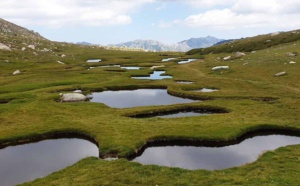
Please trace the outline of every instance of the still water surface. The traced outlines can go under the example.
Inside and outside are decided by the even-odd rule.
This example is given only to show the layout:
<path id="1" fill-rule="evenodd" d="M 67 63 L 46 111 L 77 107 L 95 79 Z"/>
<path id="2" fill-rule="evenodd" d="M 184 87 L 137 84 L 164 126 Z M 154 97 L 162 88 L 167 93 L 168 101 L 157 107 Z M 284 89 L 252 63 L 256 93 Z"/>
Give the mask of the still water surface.
<path id="1" fill-rule="evenodd" d="M 1 149 L 0 150 L 0 186 L 6 186 L 13 185 L 25 182 L 39 178 L 47 175 L 51 173 L 62 169 L 73 164 L 86 157 L 99 157 L 99 151 L 97 146 L 89 141 L 80 139 L 73 138 L 71 139 L 64 139 L 46 140 L 38 142 L 15 146 L 11 146 Z"/>
<path id="2" fill-rule="evenodd" d="M 110 107 L 117 108 L 127 108 L 140 106 L 161 105 L 167 105 L 183 103 L 188 103 L 195 102 L 195 100 L 188 99 L 172 96 L 167 93 L 167 90 L 163 89 L 140 89 L 136 90 L 128 90 L 112 91 L 96 92 L 90 95 L 93 98 L 89 101 L 94 102 L 103 103 Z"/>
<path id="3" fill-rule="evenodd" d="M 136 79 L 147 79 L 154 80 L 169 79 L 173 77 L 171 76 L 161 75 L 165 73 L 165 71 L 155 71 L 151 74 L 149 75 L 151 76 L 136 77 L 134 76 L 131 78 Z"/>
<path id="4" fill-rule="evenodd" d="M 219 170 L 242 165 L 248 163 L 256 161 L 259 156 L 266 151 L 270 150 L 274 150 L 280 147 L 289 145 L 300 144 L 300 137 L 296 137 L 283 135 L 269 135 L 265 136 L 258 136 L 244 140 L 244 141 L 238 144 L 228 146 L 220 147 L 211 147 L 179 146 L 171 146 L 151 147 L 147 148 L 141 155 L 131 161 L 138 162 L 145 164 L 152 164 L 171 167 L 178 167 L 191 170 L 200 169 L 215 170 Z"/>

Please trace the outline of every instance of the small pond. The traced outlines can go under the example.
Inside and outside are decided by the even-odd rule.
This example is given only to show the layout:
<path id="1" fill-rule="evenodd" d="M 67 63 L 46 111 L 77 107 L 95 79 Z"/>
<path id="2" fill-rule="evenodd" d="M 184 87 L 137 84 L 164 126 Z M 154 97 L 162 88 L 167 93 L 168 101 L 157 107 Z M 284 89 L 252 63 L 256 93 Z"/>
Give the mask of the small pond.
<path id="1" fill-rule="evenodd" d="M 183 84 L 193 84 L 195 82 L 187 81 L 176 81 L 176 83 Z"/>
<path id="2" fill-rule="evenodd" d="M 132 66 L 130 67 L 121 67 L 122 69 L 133 70 L 138 70 L 143 67 L 138 67 Z"/>
<path id="3" fill-rule="evenodd" d="M 143 115 L 133 116 L 131 117 L 140 118 L 148 118 L 152 117 L 163 118 L 175 118 L 186 117 L 201 116 L 205 116 L 210 114 L 214 114 L 210 112 L 193 111 L 176 111 L 174 112 L 164 113 L 160 113 L 154 114 L 156 113 L 149 115 Z"/>
<path id="4" fill-rule="evenodd" d="M 178 62 L 178 64 L 184 64 L 192 62 L 197 60 L 199 59 L 189 59 L 187 60 Z"/>
<path id="5" fill-rule="evenodd" d="M 137 90 L 129 90 L 111 91 L 97 92 L 90 95 L 93 98 L 89 100 L 92 102 L 103 103 L 110 107 L 117 108 L 126 108 L 142 106 L 159 105 L 167 105 L 183 103 L 188 103 L 195 102 L 195 100 L 188 99 L 172 96 L 168 94 L 166 89 L 139 89 Z"/>
<path id="6" fill-rule="evenodd" d="M 91 63 L 97 63 L 103 61 L 100 59 L 89 59 L 91 60 L 87 60 L 86 62 Z"/>
<path id="7" fill-rule="evenodd" d="M 171 167 L 178 167 L 191 170 L 200 169 L 215 170 L 219 170 L 242 165 L 248 163 L 256 161 L 259 156 L 266 151 L 270 150 L 274 150 L 280 147 L 289 145 L 300 144 L 300 137 L 296 137 L 283 135 L 267 135 L 265 136 L 256 136 L 245 140 L 238 144 L 220 147 L 196 146 L 158 146 L 146 148 L 142 155 L 135 158 L 131 161 L 138 162 L 145 164 L 152 164 Z"/>
<path id="8" fill-rule="evenodd" d="M 196 92 L 206 92 L 206 93 L 218 91 L 218 89 L 217 89 L 203 88 L 202 89 L 194 90 Z"/>
<path id="9" fill-rule="evenodd" d="M 99 66 L 103 68 L 117 67 L 122 67 L 119 65 L 105 65 L 103 66 Z"/>
<path id="10" fill-rule="evenodd" d="M 171 76 L 163 75 L 161 75 L 165 73 L 165 71 L 155 71 L 151 74 L 149 75 L 151 76 L 143 76 L 135 77 L 137 76 L 132 76 L 133 79 L 145 79 L 154 80 L 169 79 L 173 77 Z"/>
<path id="11" fill-rule="evenodd" d="M 166 62 L 177 59 L 175 58 L 165 58 L 167 59 L 163 59 L 162 62 Z"/>
<path id="12" fill-rule="evenodd" d="M 15 146 L 11 146 L 1 149 L 0 150 L 0 185 L 3 186 L 13 185 L 33 180 L 38 178 L 43 177 L 51 173 L 62 169 L 75 163 L 84 158 L 92 156 L 95 157 L 99 157 L 99 151 L 97 146 L 91 142 L 85 140 L 73 138 L 68 138 L 66 139 L 45 140 L 38 142 Z"/>

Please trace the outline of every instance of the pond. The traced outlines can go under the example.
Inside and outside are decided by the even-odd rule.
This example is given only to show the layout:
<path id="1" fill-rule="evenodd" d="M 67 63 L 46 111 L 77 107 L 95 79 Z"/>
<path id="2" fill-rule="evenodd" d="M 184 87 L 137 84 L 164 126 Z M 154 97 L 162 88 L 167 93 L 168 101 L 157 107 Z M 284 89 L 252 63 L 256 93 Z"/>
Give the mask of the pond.
<path id="1" fill-rule="evenodd" d="M 206 92 L 206 93 L 218 91 L 218 89 L 217 89 L 203 88 L 202 89 L 194 90 L 196 92 Z"/>
<path id="2" fill-rule="evenodd" d="M 187 81 L 176 81 L 176 83 L 183 84 L 193 84 L 195 82 Z"/>
<path id="3" fill-rule="evenodd" d="M 86 157 L 99 157 L 99 151 L 97 146 L 93 143 L 86 140 L 74 138 L 69 138 L 65 139 L 58 139 L 46 140 L 38 142 L 15 146 L 11 146 L 1 149 L 0 150 L 0 185 L 3 186 L 13 185 L 25 182 L 39 178 L 47 175 L 51 173 L 62 169 L 73 164 Z"/>
<path id="4" fill-rule="evenodd" d="M 135 76 L 133 76 L 130 78 L 137 79 L 156 80 L 167 79 L 174 78 L 171 76 L 163 75 L 161 75 L 165 73 L 165 71 L 155 71 L 151 74 L 149 75 L 151 76 L 137 76 L 139 77 Z"/>
<path id="5" fill-rule="evenodd" d="M 219 170 L 242 165 L 248 163 L 256 161 L 260 155 L 266 151 L 270 150 L 274 150 L 280 147 L 289 145 L 300 144 L 300 137 L 289 136 L 283 135 L 268 135 L 264 136 L 256 136 L 245 140 L 238 144 L 220 147 L 196 146 L 158 146 L 146 148 L 142 154 L 131 161 L 138 162 L 144 164 L 152 164 L 171 167 L 178 167 L 186 169 L 194 170 L 198 169 L 215 170 Z"/>
<path id="6" fill-rule="evenodd" d="M 129 117 L 140 118 L 148 118 L 152 117 L 163 118 L 174 118 L 187 117 L 200 116 L 204 116 L 209 115 L 214 113 L 210 112 L 198 111 L 194 110 L 196 111 L 175 111 L 164 113 L 165 112 L 159 113 L 154 113 L 149 115 L 145 114 L 138 115 L 132 116 Z M 219 111 L 218 113 L 220 113 Z"/>
<path id="7" fill-rule="evenodd" d="M 178 64 L 184 64 L 192 62 L 197 60 L 199 59 L 189 59 L 187 60 L 178 62 Z"/>
<path id="8" fill-rule="evenodd" d="M 163 59 L 162 62 L 166 62 L 177 59 L 175 58 L 165 58 L 167 59 Z"/>
<path id="9" fill-rule="evenodd" d="M 117 108 L 128 108 L 141 106 L 160 105 L 167 105 L 183 103 L 188 103 L 195 102 L 195 100 L 188 99 L 172 96 L 168 94 L 166 89 L 139 89 L 137 90 L 128 90 L 112 91 L 96 92 L 90 95 L 91 99 L 89 100 L 92 102 L 103 103 L 110 107 Z"/>
<path id="10" fill-rule="evenodd" d="M 91 60 L 87 60 L 86 62 L 91 63 L 97 63 L 103 61 L 100 59 L 89 59 Z"/>
<path id="11" fill-rule="evenodd" d="M 138 70 L 143 67 L 137 67 L 133 66 L 129 67 L 130 66 L 126 67 L 121 67 L 122 69 L 133 70 Z"/>

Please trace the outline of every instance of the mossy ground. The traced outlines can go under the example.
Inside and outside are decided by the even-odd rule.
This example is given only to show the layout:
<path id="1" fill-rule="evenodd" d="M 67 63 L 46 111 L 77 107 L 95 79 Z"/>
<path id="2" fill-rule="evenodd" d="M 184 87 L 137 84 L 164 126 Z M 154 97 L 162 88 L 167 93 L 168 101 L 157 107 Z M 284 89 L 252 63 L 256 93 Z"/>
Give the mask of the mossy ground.
<path id="1" fill-rule="evenodd" d="M 46 41 L 39 44 L 34 55 L 32 50 L 21 51 L 22 43 L 16 43 L 13 51 L 0 51 L 0 143 L 6 145 L 29 140 L 35 137 L 57 132 L 72 132 L 85 134 L 98 141 L 101 155 L 115 154 L 121 157 L 129 156 L 151 139 L 190 139 L 227 140 L 234 139 L 250 131 L 261 129 L 289 129 L 299 133 L 300 129 L 300 95 L 299 72 L 300 56 L 289 57 L 286 53 L 300 51 L 300 41 L 278 45 L 252 53 L 247 53 L 244 57 L 225 62 L 218 58 L 230 55 L 226 53 L 188 56 L 182 53 L 158 53 L 111 51 L 97 47 L 87 46 L 79 46 L 63 43 L 54 43 Z M 300 169 L 299 164 L 300 146 L 296 145 L 265 153 L 257 162 L 239 167 L 220 171 L 191 171 L 175 168 L 170 168 L 155 166 L 145 166 L 122 159 L 110 162 L 93 158 L 87 158 L 70 167 L 26 185 L 213 185 L 297 185 L 300 181 Z M 126 89 L 136 89 L 139 88 L 167 88 L 170 94 L 180 96 L 207 100 L 202 102 L 164 106 L 156 106 L 122 109 L 110 108 L 104 104 L 87 102 L 77 103 L 64 103 L 58 102 L 60 92 L 70 92 L 76 89 L 80 89 L 87 93 L 95 91 Z M 220 114 L 198 117 L 169 119 L 155 118 L 138 119 L 125 116 L 137 113 L 146 113 L 150 111 L 175 109 L 183 107 L 212 107 L 227 109 L 229 113 Z M 162 69 L 174 78 L 165 80 L 138 80 L 129 78 L 134 75 L 147 75 L 152 71 L 148 68 L 136 71 L 113 68 L 98 68 L 87 70 L 91 66 L 109 65 L 107 64 L 118 64 L 126 66 L 137 66 L 150 67 L 156 65 L 165 65 Z M 178 65 L 176 60 L 162 63 L 161 59 L 169 57 L 194 58 L 205 58 L 197 61 L 182 65 Z M 209 93 L 192 92 L 200 88 L 216 88 L 220 91 Z M 213 72 L 211 67 L 225 65 L 231 66 L 229 70 Z M 86 59 L 99 58 L 104 61 L 98 63 L 86 63 Z M 176 83 L 177 79 L 195 82 L 187 85 Z M 274 77 L 275 73 L 286 71 L 287 75 L 279 77 Z M 38 52 L 40 48 L 51 48 L 53 52 Z M 21 74 L 11 75 L 16 70 L 20 70 Z M 297 64 L 288 64 L 294 60 Z M 56 62 L 63 61 L 64 65 Z M 62 53 L 67 56 L 62 58 Z"/>

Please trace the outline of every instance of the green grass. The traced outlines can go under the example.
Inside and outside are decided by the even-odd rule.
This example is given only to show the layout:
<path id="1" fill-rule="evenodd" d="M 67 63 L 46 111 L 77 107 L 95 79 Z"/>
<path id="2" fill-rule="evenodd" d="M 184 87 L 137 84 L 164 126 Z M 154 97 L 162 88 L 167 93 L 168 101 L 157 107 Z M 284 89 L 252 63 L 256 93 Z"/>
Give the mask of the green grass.
<path id="1" fill-rule="evenodd" d="M 222 57 L 230 55 L 224 51 L 212 54 L 187 56 L 181 53 L 165 53 L 110 51 L 99 47 L 83 46 L 45 41 L 41 41 L 37 47 L 35 56 L 31 50 L 21 51 L 24 42 L 10 43 L 14 38 L 3 38 L 5 44 L 13 44 L 14 51 L 0 51 L 0 147 L 51 137 L 55 133 L 83 134 L 95 140 L 99 145 L 101 156 L 116 155 L 120 157 L 128 157 L 150 140 L 158 140 L 167 139 L 227 141 L 235 139 L 248 132 L 264 129 L 289 130 L 299 133 L 300 127 L 300 93 L 299 74 L 300 56 L 290 57 L 285 53 L 300 51 L 300 40 L 295 40 L 282 44 L 271 45 L 267 48 L 227 62 L 222 61 Z M 193 171 L 155 166 L 145 166 L 122 159 L 110 162 L 93 158 L 87 158 L 72 166 L 26 185 L 297 185 L 300 181 L 300 169 L 299 164 L 300 146 L 296 145 L 265 153 L 259 160 L 249 165 L 218 171 L 209 171 L 201 170 Z M 134 89 L 139 88 L 166 88 L 171 95 L 206 100 L 202 102 L 164 106 L 151 106 L 122 109 L 110 108 L 104 104 L 87 102 L 77 103 L 59 103 L 59 92 L 70 92 L 76 89 L 82 89 L 86 94 L 95 91 Z M 141 119 L 126 117 L 134 115 L 178 110 L 187 108 L 219 109 L 229 112 L 202 117 L 168 118 L 145 118 Z M 151 72 L 149 67 L 163 64 L 167 74 L 174 78 L 156 81 L 130 79 L 131 76 L 146 75 Z M 137 66 L 148 67 L 140 71 L 122 70 L 115 68 L 98 68 L 87 70 L 90 66 L 110 65 L 117 64 L 125 66 Z M 167 57 L 200 58 L 200 60 L 179 66 L 176 61 L 161 63 L 162 59 Z M 192 91 L 201 88 L 216 88 L 220 91 L 209 93 L 196 92 Z M 210 68 L 221 65 L 228 65 L 231 69 L 214 72 Z M 104 61 L 96 64 L 86 63 L 86 59 L 99 58 Z M 193 84 L 178 84 L 178 80 L 193 81 Z M 286 76 L 274 77 L 275 73 L 286 71 Z M 11 75 L 16 70 L 21 70 L 21 75 Z M 40 52 L 44 48 L 49 48 L 53 52 Z M 66 65 L 58 64 L 57 60 L 63 61 Z M 288 64 L 294 60 L 297 64 Z M 247 47 L 252 47 L 251 42 Z M 62 58 L 62 53 L 67 56 Z"/>

